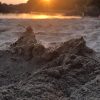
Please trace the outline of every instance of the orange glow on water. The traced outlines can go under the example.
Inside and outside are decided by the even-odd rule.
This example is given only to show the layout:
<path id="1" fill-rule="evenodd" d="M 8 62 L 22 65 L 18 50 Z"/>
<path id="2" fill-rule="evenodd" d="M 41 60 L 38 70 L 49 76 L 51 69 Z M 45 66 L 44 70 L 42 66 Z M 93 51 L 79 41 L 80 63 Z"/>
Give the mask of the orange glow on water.
<path id="1" fill-rule="evenodd" d="M 31 17 L 34 19 L 47 19 L 51 17 L 47 15 L 46 15 L 35 15 Z"/>
<path id="2" fill-rule="evenodd" d="M 35 15 L 31 16 L 33 20 L 34 19 L 70 19 L 75 18 L 79 18 L 81 17 L 69 16 L 64 16 L 59 14 L 57 15 L 46 15 L 40 14 L 42 15 Z"/>
<path id="3" fill-rule="evenodd" d="M 39 13 L 41 14 L 35 13 L 31 14 L 0 14 L 0 18 L 5 19 L 3 18 L 10 19 L 79 19 L 82 17 L 78 16 L 64 16 L 60 14 L 51 15 L 45 14 L 43 14 Z"/>

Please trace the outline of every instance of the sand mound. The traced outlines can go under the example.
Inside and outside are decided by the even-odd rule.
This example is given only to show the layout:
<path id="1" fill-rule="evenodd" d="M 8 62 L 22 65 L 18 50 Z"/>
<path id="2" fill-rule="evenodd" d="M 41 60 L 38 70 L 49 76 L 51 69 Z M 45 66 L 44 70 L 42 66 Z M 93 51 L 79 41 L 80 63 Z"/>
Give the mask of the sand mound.
<path id="1" fill-rule="evenodd" d="M 2 63 L 0 68 L 0 72 L 3 71 L 0 74 L 1 85 L 0 90 L 0 96 L 1 100 L 84 100 L 93 100 L 97 99 L 98 100 L 100 99 L 100 95 L 99 91 L 100 87 L 99 84 L 100 84 L 99 80 L 100 70 L 99 66 L 100 66 L 99 60 L 99 57 L 97 61 L 96 57 L 95 52 L 87 47 L 85 42 L 83 38 L 78 38 L 80 39 L 73 39 L 63 44 L 58 48 L 49 52 L 48 51 L 48 50 L 43 47 L 39 45 L 39 47 L 34 51 L 32 48 L 32 53 L 36 54 L 37 55 L 31 58 L 31 59 L 27 61 L 23 59 L 23 56 L 18 54 L 19 53 L 13 54 L 9 51 L 0 51 L 5 55 L 1 55 L 0 60 L 1 61 L 5 63 Z M 37 45 L 37 44 L 35 45 L 30 45 L 36 49 Z M 41 47 L 44 52 L 43 51 L 41 55 Z M 27 53 L 29 52 L 31 51 L 29 51 L 25 49 Z M 27 43 L 24 45 L 28 46 Z M 4 62 L 3 58 L 4 59 L 6 60 Z"/>
<path id="2" fill-rule="evenodd" d="M 14 53 L 25 56 L 28 60 L 29 60 L 36 56 L 41 56 L 45 51 L 45 49 L 43 45 L 39 44 L 38 43 L 34 34 L 33 30 L 30 26 L 28 27 L 27 27 L 25 32 L 23 34 L 16 42 L 11 45 L 11 51 L 12 49 Z"/>

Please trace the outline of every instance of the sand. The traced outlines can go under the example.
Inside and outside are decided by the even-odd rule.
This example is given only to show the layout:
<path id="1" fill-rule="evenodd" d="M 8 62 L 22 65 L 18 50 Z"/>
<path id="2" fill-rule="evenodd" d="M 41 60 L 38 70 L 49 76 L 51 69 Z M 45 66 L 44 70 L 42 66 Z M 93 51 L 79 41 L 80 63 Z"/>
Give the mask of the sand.
<path id="1" fill-rule="evenodd" d="M 26 20 L 16 19 L 11 20 L 5 19 L 0 20 L 0 100 L 99 100 L 100 98 L 100 56 L 99 37 L 100 23 L 99 18 L 83 18 L 81 19 L 71 19 L 67 20 L 63 19 L 57 20 L 59 19 L 51 20 Z M 13 47 L 14 45 L 10 47 L 11 44 L 16 43 L 16 41 L 19 41 L 21 36 L 23 36 L 23 32 L 24 32 L 27 26 L 31 26 L 34 30 L 36 36 L 37 42 L 35 45 L 29 41 L 33 38 L 32 37 L 29 33 L 28 37 L 24 37 L 26 41 L 22 43 L 18 42 L 20 45 L 21 43 L 20 48 L 17 46 Z"/>

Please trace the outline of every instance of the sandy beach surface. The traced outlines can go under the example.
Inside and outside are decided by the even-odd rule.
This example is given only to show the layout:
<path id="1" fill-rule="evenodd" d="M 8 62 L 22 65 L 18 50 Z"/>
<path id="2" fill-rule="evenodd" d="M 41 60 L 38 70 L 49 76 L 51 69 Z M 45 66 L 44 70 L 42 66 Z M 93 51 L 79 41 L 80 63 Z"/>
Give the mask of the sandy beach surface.
<path id="1" fill-rule="evenodd" d="M 0 100 L 100 100 L 100 19 L 96 18 L 84 17 L 86 18 L 70 19 L 37 19 L 39 20 L 33 19 L 0 19 Z M 27 32 L 26 30 L 28 26 L 32 27 Z M 34 38 L 36 35 L 36 41 Z M 35 36 L 33 34 L 34 31 Z M 32 31 L 33 28 L 33 33 Z"/>

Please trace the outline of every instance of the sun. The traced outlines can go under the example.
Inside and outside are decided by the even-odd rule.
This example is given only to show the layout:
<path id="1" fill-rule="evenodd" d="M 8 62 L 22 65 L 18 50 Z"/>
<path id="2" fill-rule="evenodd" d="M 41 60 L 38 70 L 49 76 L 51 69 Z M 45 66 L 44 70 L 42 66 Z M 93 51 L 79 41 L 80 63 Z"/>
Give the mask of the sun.
<path id="1" fill-rule="evenodd" d="M 43 9 L 48 9 L 48 10 L 52 8 L 52 4 L 53 4 L 52 0 L 40 0 L 40 2 L 39 2 L 41 5 L 42 7 L 43 5 Z"/>
<path id="2" fill-rule="evenodd" d="M 50 2 L 52 0 L 44 0 L 44 2 Z"/>
<path id="3" fill-rule="evenodd" d="M 51 2 L 51 0 L 41 0 L 46 4 L 50 4 Z"/>

